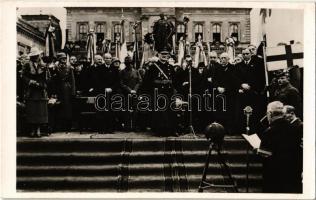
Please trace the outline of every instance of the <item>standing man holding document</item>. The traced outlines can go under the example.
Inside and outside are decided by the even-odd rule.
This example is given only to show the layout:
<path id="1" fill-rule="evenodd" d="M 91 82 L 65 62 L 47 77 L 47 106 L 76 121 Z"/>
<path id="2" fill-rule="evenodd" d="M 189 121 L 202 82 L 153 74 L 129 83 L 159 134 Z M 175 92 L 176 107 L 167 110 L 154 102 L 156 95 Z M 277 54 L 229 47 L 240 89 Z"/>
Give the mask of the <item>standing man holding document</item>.
<path id="1" fill-rule="evenodd" d="M 263 155 L 263 192 L 268 193 L 298 193 L 302 191 L 302 188 L 292 187 L 297 184 L 297 179 L 292 177 L 296 175 L 295 167 L 293 168 L 299 161 L 294 155 L 297 154 L 296 150 L 292 145 L 298 142 L 289 135 L 292 131 L 291 125 L 289 121 L 285 118 L 284 108 L 283 104 L 279 101 L 275 101 L 268 104 L 267 109 L 267 117 L 269 122 L 269 126 L 264 132 L 261 137 L 260 148 L 256 151 L 262 155 Z"/>

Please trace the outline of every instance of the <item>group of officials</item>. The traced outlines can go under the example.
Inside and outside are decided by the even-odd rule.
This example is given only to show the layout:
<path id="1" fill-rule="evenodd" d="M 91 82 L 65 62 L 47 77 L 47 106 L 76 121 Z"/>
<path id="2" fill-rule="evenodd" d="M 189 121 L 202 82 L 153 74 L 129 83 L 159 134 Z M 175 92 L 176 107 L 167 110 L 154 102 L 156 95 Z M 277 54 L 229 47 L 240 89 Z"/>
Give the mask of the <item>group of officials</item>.
<path id="1" fill-rule="evenodd" d="M 166 49 L 161 50 L 157 55 L 144 64 L 142 68 L 137 68 L 134 64 L 133 58 L 129 56 L 125 57 L 123 69 L 119 59 L 111 56 L 111 54 L 95 55 L 93 65 L 85 59 L 77 60 L 76 56 L 70 56 L 68 64 L 66 53 L 58 53 L 56 60 L 43 59 L 39 50 L 34 48 L 28 56 L 28 59 L 18 59 L 18 65 L 17 76 L 18 102 L 24 102 L 26 106 L 26 114 L 27 120 L 32 126 L 32 135 L 40 135 L 39 125 L 48 123 L 50 128 L 70 131 L 78 119 L 82 105 L 75 99 L 86 97 L 94 97 L 100 94 L 104 94 L 110 97 L 116 94 L 120 94 L 124 96 L 131 94 L 138 94 L 140 98 L 133 99 L 134 112 L 112 112 L 110 107 L 107 112 L 97 112 L 97 123 L 93 125 L 101 132 L 110 132 L 123 129 L 130 130 L 149 129 L 160 134 L 172 135 L 178 133 L 184 133 L 188 130 L 188 126 L 192 125 L 197 131 L 203 131 L 206 125 L 215 121 L 223 124 L 229 134 L 236 134 L 244 132 L 246 119 L 243 109 L 247 106 L 251 106 L 252 110 L 250 121 L 250 130 L 255 133 L 261 129 L 260 119 L 265 115 L 267 102 L 267 92 L 270 96 L 269 101 L 278 100 L 287 105 L 293 106 L 296 110 L 298 116 L 302 119 L 302 96 L 297 88 L 292 85 L 289 73 L 284 71 L 275 73 L 270 85 L 266 87 L 265 72 L 263 59 L 256 55 L 256 51 L 251 44 L 232 62 L 227 53 L 222 53 L 219 57 L 215 51 L 209 52 L 209 63 L 205 66 L 204 62 L 194 64 L 190 55 L 185 56 L 184 61 L 180 65 L 174 64 L 174 59 Z M 144 93 L 152 97 L 155 93 L 167 97 L 167 102 L 161 101 L 154 102 L 151 97 L 151 110 L 154 106 L 162 107 L 158 104 L 165 104 L 166 109 L 150 111 L 139 111 L 134 107 Z M 186 106 L 179 112 L 170 109 L 171 97 L 176 94 L 181 95 L 183 104 L 190 102 L 191 114 Z M 189 117 L 190 113 L 193 120 L 190 125 Z M 207 97 L 210 105 L 205 105 Z"/>
<path id="2" fill-rule="evenodd" d="M 43 125 L 48 123 L 51 132 L 61 130 L 70 131 L 78 121 L 78 116 L 83 105 L 78 99 L 88 99 L 104 93 L 108 97 L 118 94 L 125 96 L 136 93 L 140 98 L 133 99 L 131 106 L 134 108 L 141 99 L 141 95 L 145 94 L 151 97 L 156 93 L 164 95 L 168 101 L 149 102 L 151 107 L 155 102 L 159 108 L 165 106 L 163 110 L 140 111 L 136 109 L 132 111 L 95 110 L 94 128 L 100 133 L 107 133 L 116 130 L 150 130 L 162 136 L 184 134 L 191 131 L 191 125 L 197 132 L 202 131 L 210 123 L 215 121 L 222 124 L 229 134 L 237 134 L 245 132 L 246 120 L 244 108 L 251 105 L 252 111 L 249 124 L 251 133 L 258 133 L 262 141 L 261 148 L 273 152 L 264 160 L 264 192 L 301 192 L 302 154 L 302 90 L 292 81 L 297 79 L 287 71 L 279 71 L 273 74 L 273 78 L 269 80 L 269 85 L 266 84 L 266 77 L 263 59 L 256 55 L 256 49 L 251 45 L 232 61 L 226 52 L 219 55 L 213 51 L 209 53 L 209 63 L 193 63 L 190 55 L 186 55 L 182 63 L 178 65 L 174 63 L 175 58 L 171 56 L 169 51 L 165 49 L 160 50 L 156 57 L 150 59 L 141 68 L 137 68 L 132 57 L 127 56 L 124 61 L 124 68 L 121 68 L 122 64 L 118 58 L 114 58 L 108 53 L 101 55 L 95 55 L 93 65 L 85 59 L 77 60 L 76 56 L 70 56 L 68 64 L 66 53 L 57 53 L 57 58 L 52 60 L 42 57 L 42 52 L 35 48 L 26 56 L 21 56 L 17 61 L 17 111 L 24 110 L 26 121 L 29 125 L 31 137 L 40 137 Z M 170 108 L 171 97 L 176 94 L 182 95 L 182 104 L 192 102 L 192 111 L 186 110 L 175 111 Z M 212 110 L 205 109 L 205 101 L 200 102 L 194 95 L 200 95 L 202 98 L 206 91 L 213 96 Z M 18 112 L 18 125 L 21 117 Z M 193 121 L 189 120 L 191 113 Z M 293 67 L 294 71 L 300 69 Z"/>

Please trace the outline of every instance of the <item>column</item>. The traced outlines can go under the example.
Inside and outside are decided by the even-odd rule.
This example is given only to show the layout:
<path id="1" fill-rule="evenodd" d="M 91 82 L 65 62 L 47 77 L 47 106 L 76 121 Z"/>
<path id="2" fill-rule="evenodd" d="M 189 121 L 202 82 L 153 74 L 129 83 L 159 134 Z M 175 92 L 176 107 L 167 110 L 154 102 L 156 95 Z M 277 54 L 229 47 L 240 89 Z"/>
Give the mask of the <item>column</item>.
<path id="1" fill-rule="evenodd" d="M 210 21 L 205 21 L 204 26 L 205 24 L 205 28 L 204 39 L 205 37 L 204 42 L 210 42 L 211 40 L 211 25 Z"/>

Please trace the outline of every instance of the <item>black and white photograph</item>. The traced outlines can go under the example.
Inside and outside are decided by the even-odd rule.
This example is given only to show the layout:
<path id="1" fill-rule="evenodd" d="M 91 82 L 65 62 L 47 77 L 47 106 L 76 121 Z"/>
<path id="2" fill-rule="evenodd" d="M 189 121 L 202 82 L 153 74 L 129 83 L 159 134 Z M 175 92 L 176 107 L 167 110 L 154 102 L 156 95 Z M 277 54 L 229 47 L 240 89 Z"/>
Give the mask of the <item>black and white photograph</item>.
<path id="1" fill-rule="evenodd" d="M 12 93 L 15 97 L 14 128 L 9 135 L 14 138 L 16 154 L 11 159 L 15 161 L 13 183 L 16 194 L 43 194 L 66 193 L 153 194 L 156 198 L 163 194 L 198 195 L 214 193 L 225 194 L 229 193 L 256 194 L 294 195 L 286 198 L 301 198 L 304 193 L 315 194 L 310 187 L 314 185 L 315 172 L 308 166 L 314 166 L 315 151 L 315 132 L 313 118 L 314 107 L 315 66 L 314 61 L 315 33 L 307 28 L 307 5 L 294 6 L 249 4 L 211 3 L 183 4 L 179 2 L 168 5 L 155 2 L 142 5 L 131 2 L 118 4 L 66 3 L 60 2 L 54 6 L 42 4 L 35 6 L 19 4 L 15 5 L 15 32 L 9 32 L 17 40 L 10 46 L 15 49 L 16 61 L 10 67 L 14 72 L 11 82 L 15 82 Z M 313 17 L 315 13 L 315 4 L 311 4 Z M 305 37 L 311 31 L 311 40 Z M 6 100 L 2 97 L 2 107 Z"/>

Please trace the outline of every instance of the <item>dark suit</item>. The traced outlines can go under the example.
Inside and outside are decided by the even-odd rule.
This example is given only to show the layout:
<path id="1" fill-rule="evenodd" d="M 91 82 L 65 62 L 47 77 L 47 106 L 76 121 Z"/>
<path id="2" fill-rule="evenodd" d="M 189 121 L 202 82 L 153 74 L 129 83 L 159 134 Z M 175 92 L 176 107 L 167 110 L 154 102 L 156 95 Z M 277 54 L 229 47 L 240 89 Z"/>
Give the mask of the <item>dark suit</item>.
<path id="1" fill-rule="evenodd" d="M 105 88 L 110 88 L 114 91 L 112 93 L 118 92 L 117 91 L 119 87 L 119 73 L 117 69 L 112 66 L 106 66 L 105 64 L 101 64 L 103 65 L 95 66 L 92 72 L 92 76 L 93 86 L 94 89 L 96 94 L 104 94 L 105 90 Z"/>
<path id="2" fill-rule="evenodd" d="M 203 93 L 204 95 L 206 88 L 207 90 L 207 80 L 205 72 L 205 69 L 201 68 L 203 69 L 192 68 L 191 72 L 192 84 L 192 111 L 193 125 L 196 130 L 200 130 L 204 129 L 206 125 L 207 119 L 205 119 Z M 189 91 L 190 85 L 189 78 L 190 74 L 189 69 L 181 69 L 177 71 L 176 76 L 176 84 L 177 90 L 180 94 L 184 96 L 184 101 L 189 101 Z M 184 114 L 184 120 L 185 125 L 189 125 L 189 113 L 186 111 Z M 186 81 L 187 83 L 188 84 L 183 85 Z"/>
<path id="3" fill-rule="evenodd" d="M 218 122 L 222 123 L 229 133 L 232 133 L 233 125 L 233 116 L 235 109 L 236 104 L 235 103 L 237 93 L 240 85 L 240 81 L 236 75 L 236 71 L 235 66 L 231 65 L 232 64 L 228 64 L 225 66 L 219 66 L 214 69 L 214 79 L 213 84 L 215 89 L 216 88 L 220 87 L 225 88 L 225 92 L 221 95 L 217 90 L 214 94 L 214 98 L 215 110 L 213 110 L 214 115 L 214 119 Z M 224 96 L 226 103 L 226 107 L 227 108 L 223 107 L 223 96 Z"/>
<path id="4" fill-rule="evenodd" d="M 238 132 L 244 132 L 246 124 L 245 123 L 246 120 L 242 110 L 247 106 L 251 106 L 253 110 L 252 115 L 250 119 L 250 132 L 257 132 L 256 124 L 258 124 L 260 119 L 264 115 L 266 106 L 266 100 L 265 95 L 263 91 L 265 86 L 265 72 L 264 65 L 262 59 L 256 57 L 252 57 L 250 61 L 244 61 L 236 65 L 237 71 L 237 75 L 241 82 L 241 83 L 245 83 L 250 86 L 250 90 L 244 90 L 243 89 L 244 93 L 238 93 L 237 98 L 237 103 L 235 117 L 236 121 L 235 121 Z M 239 85 L 240 89 L 243 88 Z"/>
<path id="5" fill-rule="evenodd" d="M 104 131 L 112 131 L 114 127 L 113 128 L 114 122 L 114 115 L 113 111 L 110 106 L 111 104 L 111 97 L 115 94 L 117 94 L 119 87 L 120 83 L 119 78 L 119 73 L 117 69 L 112 66 L 107 66 L 103 64 L 98 66 L 94 66 L 94 68 L 91 75 L 93 83 L 92 84 L 92 88 L 95 88 L 93 93 L 96 97 L 96 95 L 105 94 L 106 98 L 106 105 L 107 111 L 103 111 L 99 110 L 98 115 L 99 131 L 103 132 Z M 99 103 L 100 108 L 104 107 L 104 102 L 102 99 Z M 108 93 L 104 92 L 106 88 L 111 88 L 112 92 Z"/>
<path id="6" fill-rule="evenodd" d="M 214 84 L 214 78 L 215 74 L 218 69 L 219 68 L 221 67 L 219 63 L 211 63 L 205 68 L 204 73 L 207 79 L 208 78 L 212 78 L 212 82 L 207 81 L 207 88 L 211 94 Z"/>
<path id="7" fill-rule="evenodd" d="M 272 155 L 268 157 L 263 159 L 263 192 L 268 193 L 296 193 L 301 191 L 300 184 L 299 185 L 300 179 L 300 169 L 299 171 L 301 161 L 300 154 L 300 138 L 302 127 L 299 125 L 290 124 L 288 121 L 283 118 L 279 118 L 272 122 L 267 130 L 262 134 L 261 139 L 261 143 L 260 148 L 272 152 Z"/>

